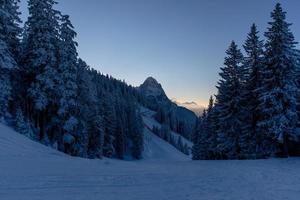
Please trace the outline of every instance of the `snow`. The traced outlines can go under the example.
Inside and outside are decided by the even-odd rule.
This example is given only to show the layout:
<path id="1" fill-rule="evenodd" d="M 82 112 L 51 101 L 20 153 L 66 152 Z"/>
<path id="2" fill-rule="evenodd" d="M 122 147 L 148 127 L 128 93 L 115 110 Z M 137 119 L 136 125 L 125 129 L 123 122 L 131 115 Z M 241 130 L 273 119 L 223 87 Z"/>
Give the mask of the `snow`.
<path id="1" fill-rule="evenodd" d="M 152 154 L 148 154 L 144 160 L 138 161 L 123 161 L 106 159 L 100 160 L 91 160 L 71 157 L 34 142 L 23 136 L 0 124 L 0 200 L 51 200 L 55 199 L 62 200 L 134 200 L 196 200 L 250 200 L 255 199 L 266 200 L 299 199 L 300 193 L 300 159 L 278 159 L 247 161 L 192 161 L 183 156 L 152 134 L 147 132 L 150 139 L 147 143 L 148 147 L 152 149 Z"/>
<path id="2" fill-rule="evenodd" d="M 155 112 L 144 107 L 141 107 L 141 112 L 144 124 L 148 129 L 152 130 L 153 128 L 154 127 L 161 128 L 161 124 L 154 119 Z M 189 148 L 192 148 L 193 145 L 191 141 L 188 140 L 183 137 L 181 137 L 183 142 L 183 144 L 187 144 Z M 174 136 L 175 140 L 176 142 L 180 136 L 179 134 L 173 131 L 171 131 L 171 134 Z"/>
<path id="3" fill-rule="evenodd" d="M 171 145 L 167 143 L 154 134 L 148 129 L 145 129 L 144 136 L 144 143 L 145 141 L 144 150 L 144 159 L 148 161 L 149 160 L 159 160 L 164 161 L 171 160 L 169 161 L 176 160 L 189 160 L 189 158 L 174 147 Z"/>

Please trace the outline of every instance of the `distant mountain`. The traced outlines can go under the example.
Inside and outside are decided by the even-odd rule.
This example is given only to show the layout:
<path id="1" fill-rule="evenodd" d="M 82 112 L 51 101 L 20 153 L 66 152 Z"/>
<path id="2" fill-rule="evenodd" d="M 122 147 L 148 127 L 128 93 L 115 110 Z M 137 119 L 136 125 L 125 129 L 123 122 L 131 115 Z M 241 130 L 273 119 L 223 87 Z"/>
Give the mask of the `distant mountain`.
<path id="1" fill-rule="evenodd" d="M 160 83 L 152 77 L 150 77 L 145 80 L 143 84 L 138 87 L 138 91 L 146 98 L 146 106 L 152 110 L 157 111 L 156 119 L 163 124 L 169 124 L 170 128 L 176 132 L 181 134 L 188 139 L 190 139 L 196 122 L 197 118 L 196 114 L 192 111 L 183 106 L 179 106 L 168 98 Z"/>
<path id="2" fill-rule="evenodd" d="M 138 89 L 147 99 L 148 105 L 152 110 L 158 110 L 159 107 L 163 105 L 166 106 L 170 106 L 172 103 L 168 98 L 163 89 L 160 83 L 156 82 L 158 81 L 152 77 L 148 77 L 144 82 Z"/>
<path id="3" fill-rule="evenodd" d="M 175 103 L 179 106 L 185 107 L 186 108 L 192 111 L 198 116 L 200 116 L 203 112 L 205 108 L 204 106 L 199 105 L 195 102 L 191 101 L 193 102 L 182 102 L 184 103 L 174 100 L 176 101 L 172 101 Z"/>

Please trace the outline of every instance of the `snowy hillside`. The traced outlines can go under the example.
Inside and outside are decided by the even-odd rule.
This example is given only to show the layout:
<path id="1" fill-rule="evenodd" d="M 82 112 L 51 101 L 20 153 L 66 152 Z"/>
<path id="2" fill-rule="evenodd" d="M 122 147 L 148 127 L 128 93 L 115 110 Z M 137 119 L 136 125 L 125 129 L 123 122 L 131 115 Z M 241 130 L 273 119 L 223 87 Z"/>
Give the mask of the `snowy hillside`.
<path id="1" fill-rule="evenodd" d="M 155 112 L 143 107 L 141 108 L 141 112 L 144 124 L 146 129 L 151 130 L 153 129 L 153 127 L 161 128 L 162 125 L 155 120 L 154 118 Z M 171 133 L 175 138 L 177 142 L 178 137 L 181 137 L 183 143 L 188 145 L 188 147 L 192 148 L 192 142 L 188 140 L 183 137 L 182 138 L 179 134 L 173 131 L 171 131 Z"/>
<path id="2" fill-rule="evenodd" d="M 87 200 L 154 200 L 158 199 L 173 200 L 220 200 L 248 200 L 252 199 L 269 200 L 280 200 L 284 199 L 295 200 L 299 199 L 300 193 L 300 180 L 299 159 L 277 159 L 250 161 L 192 161 L 179 154 L 150 134 L 149 148 L 154 148 L 151 156 L 145 160 L 133 162 L 114 160 L 89 160 L 67 156 L 28 139 L 1 124 L 0 127 L 0 199 L 7 200 Z"/>

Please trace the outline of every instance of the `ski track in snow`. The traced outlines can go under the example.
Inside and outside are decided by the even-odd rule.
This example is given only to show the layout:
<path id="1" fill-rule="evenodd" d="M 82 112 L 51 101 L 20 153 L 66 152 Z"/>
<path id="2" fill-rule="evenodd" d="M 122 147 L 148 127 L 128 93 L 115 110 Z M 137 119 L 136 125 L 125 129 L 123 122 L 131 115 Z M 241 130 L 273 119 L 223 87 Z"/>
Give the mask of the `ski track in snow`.
<path id="1" fill-rule="evenodd" d="M 150 132 L 146 132 L 146 142 L 145 159 L 140 161 L 123 161 L 107 159 L 99 160 L 91 160 L 71 157 L 34 142 L 23 136 L 0 124 L 0 200 L 116 200 L 244 200 L 285 200 L 298 200 L 300 196 L 300 159 L 276 159 L 249 161 L 192 161 Z"/>

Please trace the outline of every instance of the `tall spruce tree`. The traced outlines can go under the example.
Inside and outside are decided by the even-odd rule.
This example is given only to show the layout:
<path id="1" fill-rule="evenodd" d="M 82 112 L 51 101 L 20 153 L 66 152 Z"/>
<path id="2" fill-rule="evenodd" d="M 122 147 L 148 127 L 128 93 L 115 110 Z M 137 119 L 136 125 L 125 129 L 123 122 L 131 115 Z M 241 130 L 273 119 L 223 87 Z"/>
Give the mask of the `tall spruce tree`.
<path id="1" fill-rule="evenodd" d="M 57 111 L 55 108 L 57 107 L 57 99 L 58 93 L 57 86 L 59 81 L 58 70 L 58 49 L 59 45 L 58 34 L 59 25 L 58 20 L 58 11 L 54 10 L 53 7 L 56 2 L 53 0 L 29 0 L 28 4 L 29 6 L 29 15 L 28 20 L 26 23 L 26 40 L 24 40 L 23 47 L 22 63 L 24 78 L 23 82 L 24 88 L 23 92 L 26 99 L 24 106 L 26 115 L 34 122 L 36 127 L 40 130 L 39 135 L 40 140 L 43 140 L 46 132 L 47 131 L 54 128 L 54 124 L 53 117 Z M 48 122 L 52 122 L 51 126 Z"/>
<path id="2" fill-rule="evenodd" d="M 259 39 L 257 28 L 255 24 L 253 24 L 245 42 L 244 47 L 246 54 L 243 65 L 245 70 L 245 84 L 243 88 L 242 99 L 242 114 L 243 124 L 241 132 L 240 140 L 241 154 L 241 158 L 258 158 L 263 156 L 263 134 L 257 131 L 258 109 L 259 102 L 258 99 L 259 93 L 259 89 L 262 85 L 262 70 L 264 65 L 263 50 L 263 41 Z"/>
<path id="3" fill-rule="evenodd" d="M 131 154 L 133 158 L 137 159 L 141 159 L 142 158 L 143 146 L 144 145 L 143 140 L 143 128 L 142 119 L 135 105 L 131 103 L 129 107 L 129 111 L 128 114 L 129 114 L 128 118 L 129 122 L 129 126 L 130 138 L 132 142 L 131 150 Z"/>
<path id="4" fill-rule="evenodd" d="M 106 94 L 106 95 L 103 99 L 101 107 L 103 115 L 104 131 L 104 144 L 103 151 L 105 156 L 108 157 L 113 157 L 115 154 L 115 148 L 114 144 L 115 140 L 117 124 L 117 118 L 114 105 L 113 104 L 113 97 L 109 95 Z"/>
<path id="5" fill-rule="evenodd" d="M 0 120 L 2 119 L 1 118 L 5 117 L 8 111 L 8 104 L 11 97 L 12 86 L 11 81 L 11 72 L 14 71 L 17 67 L 17 65 L 10 52 L 6 44 L 3 40 L 0 39 Z"/>
<path id="6" fill-rule="evenodd" d="M 15 58 L 16 58 L 14 54 L 18 46 L 19 38 L 18 38 L 20 30 L 18 24 L 20 21 L 18 17 L 17 6 L 18 1 L 6 0 L 1 0 L 0 3 L 0 118 L 4 117 L 8 111 L 9 100 L 10 101 L 12 97 L 12 88 L 13 84 L 11 79 L 12 79 L 13 72 L 17 70 L 17 64 Z"/>
<path id="7" fill-rule="evenodd" d="M 272 141 L 269 151 L 270 153 L 274 152 L 279 156 L 288 156 L 288 145 L 289 141 L 294 141 L 298 140 L 299 132 L 297 128 L 298 119 L 296 107 L 296 94 L 299 92 L 295 82 L 295 78 L 297 63 L 295 53 L 295 44 L 294 37 L 289 27 L 292 25 L 286 22 L 286 12 L 283 11 L 281 5 L 278 3 L 271 14 L 273 21 L 269 23 L 270 26 L 265 34 L 267 39 L 265 47 L 266 49 L 265 55 L 266 65 L 263 71 L 263 81 L 259 98 L 260 102 L 259 106 L 260 116 L 258 123 L 259 129 L 267 135 Z"/>
<path id="8" fill-rule="evenodd" d="M 243 60 L 243 56 L 241 52 L 238 48 L 234 41 L 232 42 L 229 48 L 226 52 L 227 56 L 224 63 L 225 66 L 221 68 L 222 72 L 220 73 L 221 79 L 218 83 L 218 93 L 216 96 L 216 107 L 218 114 L 218 142 L 217 151 L 221 158 L 237 159 L 240 151 L 239 142 L 239 136 L 240 128 L 242 124 L 240 113 L 241 107 L 241 95 L 244 78 Z"/>
<path id="9" fill-rule="evenodd" d="M 78 57 L 76 46 L 77 48 L 77 44 L 74 40 L 76 36 L 76 32 L 73 30 L 74 28 L 69 18 L 70 17 L 64 14 L 61 18 L 62 23 L 60 27 L 60 32 L 59 55 L 59 66 L 58 70 L 59 78 L 59 100 L 58 104 L 59 104 L 58 114 L 62 123 L 63 128 L 63 132 L 71 134 L 72 132 L 76 132 L 78 123 L 76 118 L 77 106 L 77 92 L 78 88 L 77 83 L 77 55 Z"/>
<path id="10" fill-rule="evenodd" d="M 100 138 L 96 135 L 99 134 L 103 131 L 100 126 L 102 123 L 102 118 L 97 115 L 101 112 L 100 111 L 97 106 L 97 94 L 95 85 L 93 83 L 92 77 L 89 72 L 90 68 L 82 59 L 79 59 L 77 65 L 77 77 L 76 77 L 78 89 L 77 92 L 76 105 L 77 103 L 75 118 L 78 120 L 77 131 L 72 133 L 75 138 L 75 151 L 81 156 L 86 157 L 88 152 L 89 145 L 89 141 L 93 138 L 98 137 L 96 138 Z M 61 144 L 63 145 L 63 140 Z M 91 146 L 90 149 L 91 152 Z"/>
<path id="11" fill-rule="evenodd" d="M 20 18 L 19 6 L 20 0 L 1 0 L 0 3 L 0 39 L 2 39 L 7 45 L 8 49 L 12 54 L 15 59 L 18 57 L 20 48 L 20 37 L 22 32 L 22 28 L 19 27 L 22 22 Z"/>
<path id="12" fill-rule="evenodd" d="M 199 119 L 198 124 L 196 129 L 196 133 L 194 144 L 192 149 L 193 159 L 193 160 L 214 159 L 216 158 L 216 155 L 217 137 L 215 129 L 215 121 L 214 104 L 214 100 L 212 96 L 211 96 L 209 100 L 209 104 L 207 110 L 204 111 L 202 115 Z"/>
<path id="13" fill-rule="evenodd" d="M 207 133 L 207 123 L 206 119 L 207 115 L 207 111 L 205 109 L 202 115 L 197 122 L 197 126 L 195 132 L 195 133 L 192 150 L 192 159 L 195 160 L 203 160 L 208 159 L 209 140 L 208 137 L 209 137 Z"/>

